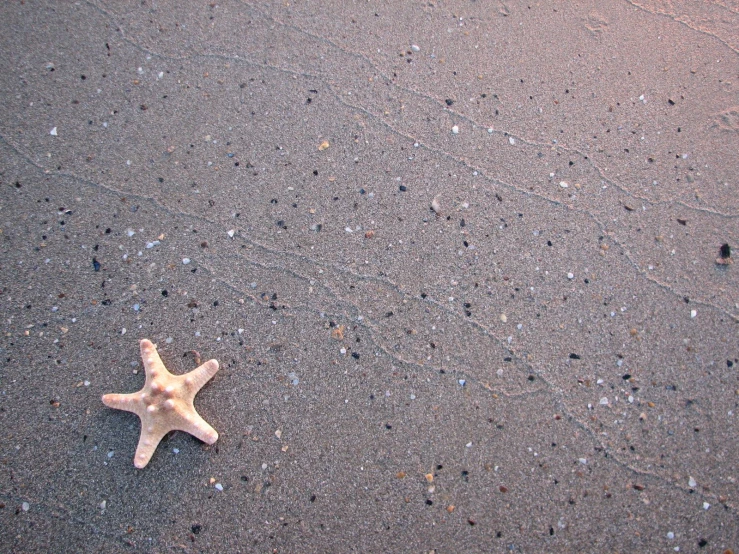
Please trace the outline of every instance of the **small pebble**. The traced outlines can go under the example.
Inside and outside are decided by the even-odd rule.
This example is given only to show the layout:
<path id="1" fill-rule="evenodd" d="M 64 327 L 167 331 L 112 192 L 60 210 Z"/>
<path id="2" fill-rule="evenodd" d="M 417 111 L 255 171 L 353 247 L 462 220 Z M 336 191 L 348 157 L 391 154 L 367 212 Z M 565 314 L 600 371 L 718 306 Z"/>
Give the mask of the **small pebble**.
<path id="1" fill-rule="evenodd" d="M 184 258 L 183 257 L 182 262 L 184 265 L 187 265 L 192 261 L 188 258 Z"/>
<path id="2" fill-rule="evenodd" d="M 574 274 L 570 272 L 570 273 L 567 274 L 568 279 L 572 280 L 573 278 L 574 280 Z"/>
<path id="3" fill-rule="evenodd" d="M 695 310 L 691 310 L 690 315 L 691 318 L 695 318 L 697 315 L 697 311 Z"/>
<path id="4" fill-rule="evenodd" d="M 55 127 L 51 129 L 50 134 L 52 136 L 57 136 L 57 127 Z"/>
<path id="5" fill-rule="evenodd" d="M 513 137 L 509 137 L 509 142 L 511 145 L 515 145 L 515 139 Z"/>
<path id="6" fill-rule="evenodd" d="M 710 504 L 708 502 L 704 502 L 703 504 L 703 508 L 704 510 L 708 510 L 710 508 Z"/>
<path id="7" fill-rule="evenodd" d="M 230 229 L 232 230 L 227 231 L 228 236 L 232 239 L 235 233 L 235 231 L 234 229 Z"/>
<path id="8" fill-rule="evenodd" d="M 22 505 L 22 510 L 26 512 L 29 511 L 30 507 L 29 503 L 27 502 L 23 502 Z"/>
<path id="9" fill-rule="evenodd" d="M 586 465 L 587 463 L 587 459 L 585 458 L 579 458 L 579 463 L 583 465 Z"/>
<path id="10" fill-rule="evenodd" d="M 562 188 L 568 188 L 569 184 L 565 181 L 560 181 L 559 186 Z"/>
<path id="11" fill-rule="evenodd" d="M 223 491 L 223 485 L 221 483 L 217 483 L 213 486 L 219 491 Z"/>
<path id="12" fill-rule="evenodd" d="M 455 126 L 452 127 L 452 133 L 454 134 L 458 134 L 459 132 L 459 127 L 455 125 Z"/>
<path id="13" fill-rule="evenodd" d="M 689 476 L 689 478 L 688 483 L 689 487 L 694 488 L 697 486 L 697 482 L 695 480 L 692 476 Z"/>
<path id="14" fill-rule="evenodd" d="M 417 52 L 421 51 L 420 50 L 420 47 L 414 44 L 411 46 L 412 51 Z"/>
<path id="15" fill-rule="evenodd" d="M 501 314 L 500 317 L 500 321 L 504 323 L 508 322 L 507 321 L 507 317 L 506 314 Z"/>
<path id="16" fill-rule="evenodd" d="M 667 536 L 667 539 L 672 540 L 673 540 L 675 535 L 674 534 L 673 532 L 668 532 L 666 536 Z"/>

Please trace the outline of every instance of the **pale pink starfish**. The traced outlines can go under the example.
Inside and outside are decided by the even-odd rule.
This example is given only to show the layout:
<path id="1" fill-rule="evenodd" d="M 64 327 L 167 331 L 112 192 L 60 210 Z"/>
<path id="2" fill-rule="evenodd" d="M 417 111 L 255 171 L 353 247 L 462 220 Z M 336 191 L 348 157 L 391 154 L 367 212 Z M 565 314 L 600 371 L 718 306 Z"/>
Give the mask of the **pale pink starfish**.
<path id="1" fill-rule="evenodd" d="M 157 352 L 156 347 L 149 339 L 142 339 L 140 343 L 141 356 L 145 367 L 146 378 L 144 387 L 139 392 L 128 394 L 103 394 L 102 401 L 106 406 L 135 413 L 141 420 L 141 433 L 134 460 L 135 467 L 142 468 L 147 465 L 162 438 L 172 430 L 182 430 L 209 444 L 215 443 L 219 435 L 196 411 L 193 403 L 195 395 L 218 371 L 219 365 L 215 359 L 211 359 L 185 375 L 173 375 L 166 368 Z"/>

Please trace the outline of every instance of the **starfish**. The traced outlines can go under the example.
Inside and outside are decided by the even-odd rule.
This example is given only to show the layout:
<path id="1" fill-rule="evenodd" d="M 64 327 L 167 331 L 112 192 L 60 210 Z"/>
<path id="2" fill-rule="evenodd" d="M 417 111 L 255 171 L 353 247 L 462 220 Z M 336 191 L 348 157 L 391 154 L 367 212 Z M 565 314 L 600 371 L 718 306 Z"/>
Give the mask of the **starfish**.
<path id="1" fill-rule="evenodd" d="M 216 443 L 219 434 L 196 412 L 193 403 L 195 395 L 215 374 L 219 368 L 217 360 L 211 359 L 185 375 L 173 375 L 165 367 L 154 344 L 149 339 L 142 339 L 140 343 L 140 351 L 145 368 L 146 378 L 144 387 L 139 392 L 128 394 L 106 394 L 101 397 L 106 406 L 135 413 L 141 420 L 141 433 L 134 459 L 135 467 L 141 469 L 147 465 L 162 438 L 172 430 L 182 430 L 209 444 Z"/>

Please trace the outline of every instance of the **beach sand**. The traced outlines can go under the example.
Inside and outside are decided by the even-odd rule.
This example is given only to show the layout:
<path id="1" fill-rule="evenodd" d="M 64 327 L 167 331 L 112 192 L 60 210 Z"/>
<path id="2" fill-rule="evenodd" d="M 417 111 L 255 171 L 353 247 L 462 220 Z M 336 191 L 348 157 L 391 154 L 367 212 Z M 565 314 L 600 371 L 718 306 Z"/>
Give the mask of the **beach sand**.
<path id="1" fill-rule="evenodd" d="M 736 1 L 470 2 L 226 2 L 6 2 L 0 5 L 0 216 L 0 550 L 7 552 L 739 552 L 739 443 L 739 268 L 723 245 L 739 250 L 739 5 Z M 139 391 L 145 381 L 137 341 L 151 338 L 171 373 L 184 373 L 196 367 L 193 350 L 222 368 L 194 399 L 197 410 L 221 435 L 212 447 L 180 431 L 166 436 L 143 471 L 132 466 L 141 424 L 135 415 L 103 406 L 101 394 Z"/>

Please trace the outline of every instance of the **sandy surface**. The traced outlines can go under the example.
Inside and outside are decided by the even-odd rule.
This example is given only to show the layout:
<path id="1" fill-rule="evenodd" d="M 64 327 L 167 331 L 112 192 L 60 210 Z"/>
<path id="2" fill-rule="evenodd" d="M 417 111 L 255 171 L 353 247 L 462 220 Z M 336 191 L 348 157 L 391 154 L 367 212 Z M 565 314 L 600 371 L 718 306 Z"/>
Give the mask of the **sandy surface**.
<path id="1" fill-rule="evenodd" d="M 176 2 L 105 1 L 0 3 L 0 245 L 0 550 L 7 552 L 708 552 L 739 551 L 739 395 L 739 264 L 716 264 L 723 243 L 739 249 L 739 3 L 724 1 L 432 2 Z M 196 397 L 196 408 L 221 436 L 211 447 L 181 432 L 165 438 L 144 471 L 132 467 L 140 420 L 102 405 L 102 393 L 137 391 L 144 382 L 137 341 L 151 338 L 172 373 L 194 369 L 193 349 L 223 367 Z"/>

